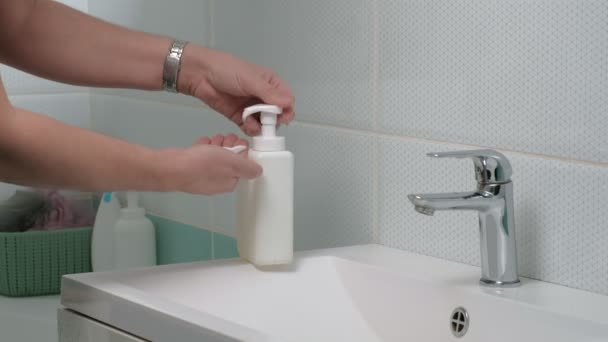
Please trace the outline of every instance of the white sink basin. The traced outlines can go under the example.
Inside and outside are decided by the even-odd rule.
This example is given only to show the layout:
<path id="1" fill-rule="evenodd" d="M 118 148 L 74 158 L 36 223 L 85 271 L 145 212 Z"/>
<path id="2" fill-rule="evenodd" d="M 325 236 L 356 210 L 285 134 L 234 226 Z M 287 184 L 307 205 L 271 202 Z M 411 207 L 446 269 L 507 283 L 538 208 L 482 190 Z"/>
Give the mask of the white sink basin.
<path id="1" fill-rule="evenodd" d="M 498 290 L 487 289 L 477 285 L 480 269 L 373 245 L 305 252 L 299 255 L 291 267 L 261 270 L 237 260 L 166 266 L 128 272 L 69 276 L 64 279 L 63 304 L 69 308 L 146 339 L 157 341 L 358 341 L 364 342 L 443 341 L 569 341 L 608 341 L 608 297 L 525 279 L 521 288 Z M 469 313 L 469 330 L 463 337 L 458 339 L 451 334 L 450 314 L 457 307 L 464 307 Z"/>

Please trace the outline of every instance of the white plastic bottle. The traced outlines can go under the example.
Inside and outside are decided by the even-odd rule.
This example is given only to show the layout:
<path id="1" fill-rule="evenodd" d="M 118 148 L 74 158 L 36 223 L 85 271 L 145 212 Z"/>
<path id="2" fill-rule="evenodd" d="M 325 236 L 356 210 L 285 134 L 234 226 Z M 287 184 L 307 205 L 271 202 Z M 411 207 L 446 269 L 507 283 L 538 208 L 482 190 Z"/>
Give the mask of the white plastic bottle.
<path id="1" fill-rule="evenodd" d="M 114 240 L 114 225 L 120 214 L 120 204 L 115 194 L 111 192 L 106 192 L 103 195 L 99 205 L 92 233 L 91 246 L 91 250 L 92 268 L 94 272 L 114 270 L 115 266 L 114 249 L 115 251 Z"/>
<path id="2" fill-rule="evenodd" d="M 128 206 L 121 210 L 121 214 L 114 227 L 115 255 L 115 259 L 116 269 L 121 270 L 132 268 L 153 266 L 156 265 L 156 249 L 155 230 L 153 224 L 145 215 L 145 210 L 138 206 L 138 193 L 134 192 L 127 192 L 127 199 Z"/>
<path id="3" fill-rule="evenodd" d="M 251 180 L 241 180 L 237 193 L 237 233 L 238 249 L 241 257 L 258 266 L 285 264 L 291 263 L 293 256 L 293 192 L 294 158 L 292 153 L 286 150 L 285 138 L 276 136 L 277 116 L 283 112 L 278 106 L 260 104 L 246 108 L 243 114 L 243 120 L 255 113 L 261 113 L 260 118 L 262 129 L 261 136 L 254 137 L 252 148 L 248 151 L 249 158 L 262 166 L 263 174 L 258 178 Z"/>

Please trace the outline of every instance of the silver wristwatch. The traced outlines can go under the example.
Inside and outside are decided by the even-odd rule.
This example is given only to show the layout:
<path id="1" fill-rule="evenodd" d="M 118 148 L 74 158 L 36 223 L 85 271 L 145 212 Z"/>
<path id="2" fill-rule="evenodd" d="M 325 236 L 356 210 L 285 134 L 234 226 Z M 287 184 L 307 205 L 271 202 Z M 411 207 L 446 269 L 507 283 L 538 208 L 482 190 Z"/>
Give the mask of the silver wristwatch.
<path id="1" fill-rule="evenodd" d="M 174 40 L 172 44 L 171 48 L 165 60 L 163 70 L 163 90 L 176 93 L 177 91 L 177 85 L 180 69 L 181 63 L 181 59 L 185 46 L 189 43 L 186 41 Z"/>

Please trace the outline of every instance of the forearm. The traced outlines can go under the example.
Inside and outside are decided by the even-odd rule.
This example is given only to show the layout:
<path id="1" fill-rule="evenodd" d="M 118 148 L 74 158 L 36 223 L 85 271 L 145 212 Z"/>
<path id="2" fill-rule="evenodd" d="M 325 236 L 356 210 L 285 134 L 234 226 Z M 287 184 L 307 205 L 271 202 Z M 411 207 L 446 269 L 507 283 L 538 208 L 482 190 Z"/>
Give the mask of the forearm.
<path id="1" fill-rule="evenodd" d="M 100 20 L 53 1 L 39 0 L 31 8 L 28 17 L 20 24 L 20 28 L 7 40 L 3 41 L 0 50 L 2 60 L 6 63 L 30 73 L 62 82 L 79 85 L 106 87 L 118 87 L 160 91 L 162 83 L 162 73 L 163 63 L 171 42 L 169 38 L 126 29 Z"/>
<path id="2" fill-rule="evenodd" d="M 92 191 L 127 190 L 152 191 L 166 190 L 163 180 L 164 171 L 160 158 L 160 152 L 62 123 L 44 116 L 16 108 L 14 113 L 3 124 L 0 141 L 0 177 L 2 181 L 19 184 L 47 187 L 54 187 Z"/>

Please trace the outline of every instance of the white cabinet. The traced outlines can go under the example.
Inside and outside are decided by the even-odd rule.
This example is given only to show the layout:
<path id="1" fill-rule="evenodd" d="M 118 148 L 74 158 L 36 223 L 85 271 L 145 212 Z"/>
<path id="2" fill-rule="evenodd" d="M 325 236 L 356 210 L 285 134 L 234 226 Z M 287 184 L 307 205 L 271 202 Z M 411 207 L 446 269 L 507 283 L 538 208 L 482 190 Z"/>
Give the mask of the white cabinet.
<path id="1" fill-rule="evenodd" d="M 98 322 L 64 309 L 58 309 L 59 335 L 59 342 L 145 342 L 145 340 L 135 337 Z"/>

